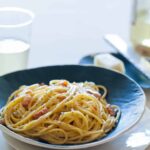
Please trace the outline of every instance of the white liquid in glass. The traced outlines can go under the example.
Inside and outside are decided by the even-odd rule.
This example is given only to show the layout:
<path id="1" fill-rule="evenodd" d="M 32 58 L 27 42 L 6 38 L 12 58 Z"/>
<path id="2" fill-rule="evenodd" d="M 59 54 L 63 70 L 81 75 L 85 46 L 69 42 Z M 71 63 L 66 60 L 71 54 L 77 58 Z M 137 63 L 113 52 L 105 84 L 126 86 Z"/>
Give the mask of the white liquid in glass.
<path id="1" fill-rule="evenodd" d="M 2 39 L 4 40 L 0 40 L 0 75 L 2 75 L 11 72 L 19 70 L 25 69 L 27 65 L 28 55 L 30 47 L 30 45 L 29 44 L 24 42 L 24 41 L 13 39 Z"/>

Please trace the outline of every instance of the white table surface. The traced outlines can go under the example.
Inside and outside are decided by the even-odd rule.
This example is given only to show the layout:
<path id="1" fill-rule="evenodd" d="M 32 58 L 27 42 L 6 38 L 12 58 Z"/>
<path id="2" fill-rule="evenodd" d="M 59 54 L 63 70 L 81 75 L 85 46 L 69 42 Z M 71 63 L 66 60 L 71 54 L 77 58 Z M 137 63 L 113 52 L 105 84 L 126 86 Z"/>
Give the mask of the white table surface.
<path id="1" fill-rule="evenodd" d="M 29 63 L 29 68 L 34 67 L 49 65 L 60 64 L 76 64 L 82 56 L 91 53 L 102 51 L 111 51 L 114 50 L 103 41 L 102 36 L 106 33 L 116 33 L 118 34 L 128 41 L 129 37 L 129 32 L 131 11 L 132 5 L 130 0 L 122 1 L 124 0 L 104 0 L 106 1 L 98 0 L 44 0 L 40 1 L 34 0 L 20 0 L 22 1 L 14 0 L 0 0 L 0 7 L 7 6 L 15 6 L 26 8 L 31 10 L 35 12 L 36 16 L 33 26 L 32 38 L 31 41 L 31 47 Z M 2 137 L 0 132 L 0 141 L 1 149 L 6 150 L 13 150 L 6 142 Z M 146 90 L 147 98 L 147 105 L 150 109 L 150 90 Z"/>

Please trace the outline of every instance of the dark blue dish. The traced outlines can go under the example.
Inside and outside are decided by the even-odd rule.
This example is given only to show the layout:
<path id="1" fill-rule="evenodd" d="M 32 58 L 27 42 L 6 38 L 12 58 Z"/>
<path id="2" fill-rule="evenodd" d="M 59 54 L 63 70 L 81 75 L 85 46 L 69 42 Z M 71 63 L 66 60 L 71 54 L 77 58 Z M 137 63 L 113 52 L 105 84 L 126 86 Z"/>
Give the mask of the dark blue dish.
<path id="1" fill-rule="evenodd" d="M 26 70 L 12 73 L 0 77 L 0 107 L 3 107 L 6 103 L 8 97 L 12 91 L 16 90 L 19 86 L 23 85 L 27 85 L 35 83 L 40 83 L 42 82 L 47 83 L 53 79 L 66 79 L 72 82 L 73 81 L 79 82 L 82 81 L 92 81 L 96 83 L 96 84 L 100 84 L 104 85 L 108 89 L 108 93 L 107 100 L 109 103 L 114 104 L 119 106 L 121 110 L 121 116 L 116 128 L 113 129 L 108 135 L 103 138 L 89 143 L 72 145 L 57 145 L 49 144 L 41 142 L 31 139 L 23 137 L 10 131 L 10 132 L 5 127 L 1 127 L 1 130 L 6 134 L 24 142 L 34 145 L 42 147 L 57 149 L 77 149 L 89 147 L 98 145 L 112 140 L 125 132 L 132 127 L 138 122 L 142 115 L 144 111 L 145 101 L 145 96 L 143 90 L 131 79 L 121 74 L 105 69 L 91 66 L 69 65 L 62 66 L 52 66 L 33 69 Z"/>
<path id="2" fill-rule="evenodd" d="M 121 55 L 119 54 L 113 53 L 111 54 L 118 58 L 122 60 L 124 62 L 126 70 L 126 75 L 127 75 L 133 79 L 143 88 L 150 88 L 150 79 L 149 79 L 144 75 L 142 75 L 144 74 L 133 66 L 135 65 L 133 65 L 125 58 Z M 82 64 L 93 64 L 93 60 L 94 56 L 92 55 L 86 55 L 88 56 L 84 56 L 83 59 L 82 57 L 79 63 Z"/>

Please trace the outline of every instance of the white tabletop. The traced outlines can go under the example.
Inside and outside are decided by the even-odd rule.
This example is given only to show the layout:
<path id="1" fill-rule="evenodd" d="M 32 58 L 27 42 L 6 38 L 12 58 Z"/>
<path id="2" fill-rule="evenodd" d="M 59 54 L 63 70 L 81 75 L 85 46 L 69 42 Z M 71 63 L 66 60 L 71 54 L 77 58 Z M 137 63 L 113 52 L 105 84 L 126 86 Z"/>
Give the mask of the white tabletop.
<path id="1" fill-rule="evenodd" d="M 131 10 L 132 7 L 131 0 L 121 1 L 123 0 L 104 0 L 106 1 L 98 0 L 46 0 L 42 1 L 32 0 L 24 0 L 20 1 L 16 0 L 0 0 L 0 6 L 17 6 L 27 8 L 35 12 L 36 16 L 33 26 L 33 29 L 31 43 L 31 47 L 29 63 L 29 67 L 35 67 L 48 65 L 61 64 L 76 64 L 82 56 L 89 53 L 93 53 L 103 51 L 108 51 L 114 50 L 103 41 L 102 36 L 106 33 L 116 33 L 118 34 L 128 41 L 129 37 L 129 33 Z M 0 141 L 1 149 L 6 150 L 12 150 L 5 141 L 0 132 Z M 150 109 L 150 90 L 146 90 L 148 105 Z"/>

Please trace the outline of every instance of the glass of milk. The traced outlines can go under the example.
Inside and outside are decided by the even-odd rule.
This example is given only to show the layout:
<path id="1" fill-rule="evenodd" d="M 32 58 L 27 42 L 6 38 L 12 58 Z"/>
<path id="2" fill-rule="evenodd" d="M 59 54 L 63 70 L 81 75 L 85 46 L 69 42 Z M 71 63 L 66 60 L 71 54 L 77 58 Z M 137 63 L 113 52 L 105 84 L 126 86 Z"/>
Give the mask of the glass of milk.
<path id="1" fill-rule="evenodd" d="M 25 9 L 13 7 L 4 7 L 0 8 L 0 75 L 4 75 L 4 74 L 19 70 L 25 69 L 27 67 L 28 57 L 29 52 L 30 48 L 31 33 L 32 23 L 34 18 L 34 14 L 30 11 Z"/>

